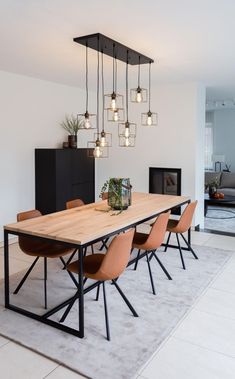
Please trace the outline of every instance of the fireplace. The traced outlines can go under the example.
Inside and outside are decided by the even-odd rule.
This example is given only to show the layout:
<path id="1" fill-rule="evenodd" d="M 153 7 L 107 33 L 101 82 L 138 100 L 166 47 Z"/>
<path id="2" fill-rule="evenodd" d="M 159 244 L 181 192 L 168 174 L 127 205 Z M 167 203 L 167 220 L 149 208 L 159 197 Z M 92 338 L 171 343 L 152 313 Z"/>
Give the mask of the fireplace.
<path id="1" fill-rule="evenodd" d="M 181 169 L 175 168 L 169 168 L 149 167 L 149 193 L 164 194 L 181 196 Z M 181 214 L 181 210 L 179 206 L 177 209 L 172 210 L 172 214 L 179 215 Z"/>

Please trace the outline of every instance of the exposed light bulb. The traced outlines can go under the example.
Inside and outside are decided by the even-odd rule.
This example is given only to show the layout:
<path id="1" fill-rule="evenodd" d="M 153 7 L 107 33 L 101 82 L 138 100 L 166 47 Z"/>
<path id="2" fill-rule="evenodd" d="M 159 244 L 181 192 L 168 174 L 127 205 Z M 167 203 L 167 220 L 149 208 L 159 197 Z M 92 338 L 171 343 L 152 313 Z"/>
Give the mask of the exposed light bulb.
<path id="1" fill-rule="evenodd" d="M 137 89 L 136 98 L 136 102 L 138 102 L 139 103 L 143 101 L 143 98 L 141 89 Z"/>
<path id="2" fill-rule="evenodd" d="M 149 116 L 147 118 L 147 125 L 150 126 L 152 125 L 152 118 L 153 117 Z"/>
<path id="3" fill-rule="evenodd" d="M 103 153 L 101 148 L 99 147 L 101 146 L 96 146 L 93 152 L 94 157 L 96 158 L 100 158 L 101 157 Z"/>
<path id="4" fill-rule="evenodd" d="M 130 131 L 129 127 L 125 127 L 125 130 L 124 135 L 126 139 L 127 137 L 127 140 L 130 136 Z"/>
<path id="5" fill-rule="evenodd" d="M 118 111 L 116 108 L 113 113 L 113 121 L 118 121 L 119 119 Z"/>
<path id="6" fill-rule="evenodd" d="M 116 95 L 114 91 L 111 96 L 111 102 L 110 106 L 112 110 L 115 110 L 117 108 L 116 103 Z"/>
<path id="7" fill-rule="evenodd" d="M 87 129 L 91 128 L 90 118 L 89 120 L 89 118 L 85 118 L 84 123 L 84 127 Z"/>
<path id="8" fill-rule="evenodd" d="M 130 141 L 128 136 L 126 139 L 125 137 L 125 141 L 124 145 L 125 147 L 129 147 L 130 145 Z"/>
<path id="9" fill-rule="evenodd" d="M 105 137 L 101 137 L 100 142 L 100 146 L 105 147 L 106 145 L 106 137 L 104 136 Z"/>
<path id="10" fill-rule="evenodd" d="M 91 128 L 91 124 L 88 111 L 86 111 L 84 115 L 85 119 L 84 117 L 84 127 L 85 129 L 89 129 Z"/>

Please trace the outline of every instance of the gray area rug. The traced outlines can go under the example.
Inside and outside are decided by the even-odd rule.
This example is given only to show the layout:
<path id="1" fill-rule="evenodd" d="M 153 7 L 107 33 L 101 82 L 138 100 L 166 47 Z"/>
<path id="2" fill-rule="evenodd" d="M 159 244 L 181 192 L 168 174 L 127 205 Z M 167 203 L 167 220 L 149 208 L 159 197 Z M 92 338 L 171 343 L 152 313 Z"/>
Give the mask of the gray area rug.
<path id="1" fill-rule="evenodd" d="M 206 214 L 204 227 L 207 229 L 232 233 L 235 233 L 235 207 L 226 207 L 214 206 L 214 205 L 208 207 L 207 216 Z"/>
<path id="2" fill-rule="evenodd" d="M 87 377 L 95 379 L 124 379 L 133 378 L 138 371 L 175 327 L 209 283 L 221 270 L 230 257 L 232 252 L 207 247 L 195 246 L 195 252 L 199 255 L 199 260 L 195 260 L 189 252 L 184 253 L 187 270 L 182 269 L 178 251 L 174 249 L 168 249 L 167 253 L 159 251 L 158 255 L 173 277 L 172 281 L 168 281 L 156 262 L 152 260 L 152 267 L 156 284 L 157 296 L 152 295 L 146 259 L 142 259 L 136 271 L 129 267 L 120 279 L 119 284 L 139 314 L 140 318 L 134 318 L 112 285 L 107 284 L 107 295 L 111 332 L 111 342 L 105 340 L 105 325 L 102 295 L 98 302 L 94 301 L 95 295 L 93 290 L 85 296 L 85 339 L 77 338 L 3 308 L 3 284 L 1 284 L 0 329 L 0 334 L 16 341 L 35 351 L 47 356 Z M 38 313 L 43 313 L 43 296 L 42 267 L 39 263 L 18 295 L 11 295 L 11 302 L 17 305 L 23 305 L 28 309 Z M 48 266 L 49 307 L 53 307 L 74 293 L 73 284 L 65 271 L 61 271 L 61 264 L 56 260 L 51 260 Z M 78 314 L 76 304 L 66 320 L 66 325 L 77 327 Z M 11 293 L 22 276 L 22 272 L 11 278 Z M 62 313 L 54 314 L 54 319 L 58 320 Z"/>

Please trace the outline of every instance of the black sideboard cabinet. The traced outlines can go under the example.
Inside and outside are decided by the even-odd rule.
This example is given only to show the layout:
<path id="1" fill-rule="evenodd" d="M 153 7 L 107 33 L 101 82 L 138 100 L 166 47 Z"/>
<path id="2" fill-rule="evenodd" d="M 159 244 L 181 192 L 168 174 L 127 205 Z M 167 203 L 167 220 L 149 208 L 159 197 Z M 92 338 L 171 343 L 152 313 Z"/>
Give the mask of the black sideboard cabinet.
<path id="1" fill-rule="evenodd" d="M 64 210 L 66 205 L 66 201 L 78 198 L 82 199 L 86 203 L 94 202 L 95 194 L 95 159 L 88 156 L 87 149 L 35 149 L 35 195 L 36 209 L 40 210 L 43 214 L 53 213 L 54 212 Z"/>

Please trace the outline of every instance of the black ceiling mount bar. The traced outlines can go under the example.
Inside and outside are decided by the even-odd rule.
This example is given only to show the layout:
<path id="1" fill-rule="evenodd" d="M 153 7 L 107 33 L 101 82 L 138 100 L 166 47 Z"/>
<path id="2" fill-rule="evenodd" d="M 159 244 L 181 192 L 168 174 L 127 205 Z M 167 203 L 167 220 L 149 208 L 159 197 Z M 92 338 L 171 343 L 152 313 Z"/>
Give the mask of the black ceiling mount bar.
<path id="1" fill-rule="evenodd" d="M 81 44 L 97 51 L 99 45 L 99 52 L 103 51 L 103 54 L 113 57 L 113 47 L 115 44 L 115 55 L 117 59 L 122 61 L 126 63 L 127 52 L 128 50 L 128 63 L 132 65 L 145 64 L 154 62 L 154 60 L 128 47 L 114 40 L 99 33 L 95 33 L 97 34 L 93 34 L 74 38 L 74 42 Z M 96 43 L 99 39 L 99 44 Z"/>

